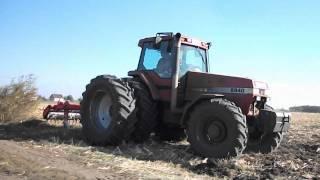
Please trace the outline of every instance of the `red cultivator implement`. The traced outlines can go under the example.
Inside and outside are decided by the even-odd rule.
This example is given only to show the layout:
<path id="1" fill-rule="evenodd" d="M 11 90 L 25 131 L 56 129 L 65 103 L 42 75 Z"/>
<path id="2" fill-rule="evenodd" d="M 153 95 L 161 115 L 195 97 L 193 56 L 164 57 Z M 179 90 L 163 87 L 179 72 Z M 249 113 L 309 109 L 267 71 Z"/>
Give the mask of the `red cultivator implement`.
<path id="1" fill-rule="evenodd" d="M 58 104 L 52 105 L 48 105 L 43 111 L 43 118 L 47 120 L 63 120 L 63 123 L 65 127 L 69 127 L 68 119 L 69 120 L 79 120 L 80 118 L 80 105 L 78 104 L 68 102 L 70 101 L 60 102 L 60 101 L 56 103 Z"/>

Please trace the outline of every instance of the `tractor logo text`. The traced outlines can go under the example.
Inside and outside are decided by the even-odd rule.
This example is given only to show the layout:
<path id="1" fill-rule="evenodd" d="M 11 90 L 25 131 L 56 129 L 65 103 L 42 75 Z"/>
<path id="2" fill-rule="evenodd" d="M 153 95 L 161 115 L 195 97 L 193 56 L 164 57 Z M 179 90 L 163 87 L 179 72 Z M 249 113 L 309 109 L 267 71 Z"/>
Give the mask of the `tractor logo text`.
<path id="1" fill-rule="evenodd" d="M 245 89 L 243 88 L 231 88 L 231 93 L 244 93 L 245 91 Z"/>

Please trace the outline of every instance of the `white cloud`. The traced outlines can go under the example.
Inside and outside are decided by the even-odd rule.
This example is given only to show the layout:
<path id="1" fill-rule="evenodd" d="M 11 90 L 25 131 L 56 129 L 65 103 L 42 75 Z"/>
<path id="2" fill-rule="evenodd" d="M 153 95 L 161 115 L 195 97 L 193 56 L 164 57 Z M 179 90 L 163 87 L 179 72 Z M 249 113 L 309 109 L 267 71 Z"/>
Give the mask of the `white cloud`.
<path id="1" fill-rule="evenodd" d="M 288 108 L 292 106 L 303 105 L 320 105 L 320 85 L 318 84 L 305 84 L 301 83 L 293 84 L 273 83 L 269 84 L 269 88 L 270 88 L 269 92 L 271 99 L 269 103 L 272 106 L 276 108 Z"/>

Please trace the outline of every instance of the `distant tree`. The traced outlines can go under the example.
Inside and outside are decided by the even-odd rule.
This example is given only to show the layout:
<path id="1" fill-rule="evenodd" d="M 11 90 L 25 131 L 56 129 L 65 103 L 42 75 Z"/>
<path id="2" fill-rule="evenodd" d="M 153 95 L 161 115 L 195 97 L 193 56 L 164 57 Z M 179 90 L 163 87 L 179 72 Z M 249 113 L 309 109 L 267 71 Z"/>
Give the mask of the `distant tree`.
<path id="1" fill-rule="evenodd" d="M 74 101 L 74 99 L 72 95 L 67 95 L 69 96 L 64 97 L 65 100 Z"/>
<path id="2" fill-rule="evenodd" d="M 292 112 L 305 112 L 316 113 L 320 113 L 320 106 L 309 106 L 305 105 L 307 106 L 299 106 L 291 107 L 288 109 Z"/>
<path id="3" fill-rule="evenodd" d="M 284 108 L 279 108 L 281 109 L 276 109 L 283 112 L 289 112 L 289 110 Z"/>
<path id="4" fill-rule="evenodd" d="M 48 99 L 44 96 L 39 95 L 38 98 L 38 100 L 43 101 L 47 101 Z"/>
<path id="5" fill-rule="evenodd" d="M 38 106 L 39 101 L 38 100 L 37 89 L 35 85 L 35 77 L 32 75 L 28 75 L 26 76 L 22 76 L 16 79 L 13 79 L 10 84 L 6 85 L 1 85 L 0 88 L 0 123 L 7 122 L 15 122 L 26 119 L 32 115 L 35 111 Z"/>
<path id="6" fill-rule="evenodd" d="M 77 101 L 80 102 L 82 101 L 82 98 L 78 98 Z"/>

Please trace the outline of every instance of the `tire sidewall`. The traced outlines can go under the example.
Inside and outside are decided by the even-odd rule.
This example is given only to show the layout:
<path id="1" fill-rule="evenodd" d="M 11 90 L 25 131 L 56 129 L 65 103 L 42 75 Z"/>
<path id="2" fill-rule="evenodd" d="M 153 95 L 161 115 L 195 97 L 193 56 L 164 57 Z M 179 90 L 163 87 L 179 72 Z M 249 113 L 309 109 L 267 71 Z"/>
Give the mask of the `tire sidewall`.
<path id="1" fill-rule="evenodd" d="M 249 136 L 246 151 L 250 152 L 259 153 L 259 152 L 264 154 L 273 152 L 274 151 L 279 147 L 281 142 L 283 138 L 283 133 L 278 132 L 274 132 L 266 134 L 261 132 L 259 137 L 254 138 L 250 137 L 250 133 Z M 264 108 L 270 111 L 272 111 L 275 109 L 270 106 L 266 104 Z"/>
<path id="2" fill-rule="evenodd" d="M 240 138 L 240 133 L 238 133 L 238 125 L 234 118 L 244 118 L 244 116 L 240 117 L 240 114 L 235 113 L 231 110 L 225 105 L 219 103 L 219 101 L 207 101 L 209 102 L 202 103 L 195 108 L 194 112 L 191 117 L 189 124 L 193 124 L 188 126 L 188 138 L 191 142 L 191 144 L 198 153 L 203 156 L 207 156 L 209 154 L 215 157 L 220 157 L 225 156 L 225 151 L 231 151 L 237 144 L 237 139 Z M 224 124 L 224 126 L 226 129 L 226 134 L 225 139 L 221 142 L 216 143 L 212 144 L 208 143 L 204 136 L 203 137 L 205 126 L 208 121 L 213 121 L 215 118 Z"/>
<path id="3" fill-rule="evenodd" d="M 81 105 L 84 111 L 91 111 L 89 110 L 92 108 L 90 108 L 92 101 L 97 94 L 98 92 L 109 93 L 112 103 L 112 107 L 111 112 L 114 116 L 111 119 L 111 121 L 107 128 L 97 128 L 97 123 L 96 121 L 92 119 L 91 114 L 90 112 L 81 113 L 85 117 L 81 117 L 87 120 L 82 122 L 83 126 L 83 132 L 89 135 L 86 137 L 92 136 L 99 141 L 104 139 L 109 136 L 112 131 L 109 130 L 116 128 L 116 123 L 117 125 L 116 119 L 118 119 L 117 115 L 117 111 L 119 111 L 119 106 L 117 102 L 117 95 L 114 91 L 110 84 L 105 82 L 107 80 L 103 79 L 97 79 L 92 82 L 87 89 L 86 94 L 87 95 L 82 98 L 84 98 Z M 108 81 L 112 81 L 111 79 L 107 79 Z"/>
<path id="4" fill-rule="evenodd" d="M 132 140 L 136 142 L 140 143 L 144 141 L 150 137 L 150 135 L 159 122 L 159 112 L 160 112 L 158 104 L 153 98 L 150 91 L 149 92 L 148 86 L 144 83 L 137 79 L 133 82 L 133 87 L 136 100 L 136 110 L 137 108 L 136 114 L 137 122 L 135 125 L 135 130 L 132 134 Z"/>
<path id="5" fill-rule="evenodd" d="M 259 152 L 264 154 L 274 152 L 279 146 L 283 138 L 283 133 L 279 133 L 275 132 L 273 133 L 265 134 L 261 135 L 260 139 L 256 139 L 252 140 L 249 139 L 247 147 L 247 151 L 252 152 L 258 153 Z"/>

